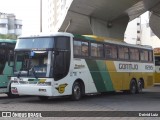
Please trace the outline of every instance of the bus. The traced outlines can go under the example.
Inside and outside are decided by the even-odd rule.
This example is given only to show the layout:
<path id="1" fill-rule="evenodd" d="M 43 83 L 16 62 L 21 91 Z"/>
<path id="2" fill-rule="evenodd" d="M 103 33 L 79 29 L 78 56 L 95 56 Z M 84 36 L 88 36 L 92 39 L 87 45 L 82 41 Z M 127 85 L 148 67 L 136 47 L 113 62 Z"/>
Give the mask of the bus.
<path id="1" fill-rule="evenodd" d="M 157 85 L 155 84 L 160 84 L 160 48 L 154 48 L 154 52 L 155 62 L 155 79 L 154 84 Z"/>
<path id="2" fill-rule="evenodd" d="M 4 93 L 8 95 L 10 97 L 14 96 L 12 95 L 10 85 L 11 83 L 10 78 L 12 74 L 13 76 L 13 67 L 9 67 L 8 64 L 8 58 L 10 53 L 10 55 L 12 54 L 13 56 L 14 51 L 15 43 L 16 45 L 16 40 L 10 39 L 0 39 L 0 92 L 1 94 Z"/>
<path id="3" fill-rule="evenodd" d="M 85 94 L 102 93 L 112 91 L 125 91 L 129 92 L 133 94 L 142 92 L 142 89 L 153 85 L 154 74 L 153 49 L 147 46 L 133 45 L 122 42 L 101 37 L 80 35 L 76 35 L 69 33 L 58 32 L 58 33 L 41 34 L 28 36 L 20 36 L 15 47 L 15 63 L 17 63 L 18 59 L 22 61 L 22 67 L 21 71 L 14 69 L 14 76 L 10 78 L 13 81 L 11 85 L 11 89 L 13 94 L 38 96 L 40 100 L 46 100 L 53 96 L 70 96 L 74 100 L 80 100 Z M 16 64 L 14 66 L 16 69 Z"/>

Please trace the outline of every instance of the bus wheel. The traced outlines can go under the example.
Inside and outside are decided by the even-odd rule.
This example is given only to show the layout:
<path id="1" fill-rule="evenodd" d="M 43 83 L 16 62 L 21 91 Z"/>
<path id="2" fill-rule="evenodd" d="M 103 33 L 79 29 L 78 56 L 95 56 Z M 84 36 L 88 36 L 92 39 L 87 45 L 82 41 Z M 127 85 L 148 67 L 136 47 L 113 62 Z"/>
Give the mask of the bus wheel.
<path id="1" fill-rule="evenodd" d="M 47 96 L 39 96 L 39 98 L 41 101 L 45 101 L 49 99 L 48 98 Z"/>
<path id="2" fill-rule="evenodd" d="M 137 89 L 135 88 L 137 88 L 136 85 L 135 81 L 133 79 L 130 84 L 130 92 L 131 94 L 135 94 Z"/>
<path id="3" fill-rule="evenodd" d="M 141 93 L 142 91 L 143 86 L 141 81 L 138 81 L 137 89 L 136 93 Z"/>
<path id="4" fill-rule="evenodd" d="M 73 85 L 72 90 L 72 98 L 71 96 L 72 100 L 73 100 L 77 101 L 81 99 L 82 95 L 82 90 L 80 84 L 77 82 L 76 81 Z"/>
<path id="5" fill-rule="evenodd" d="M 6 93 L 9 98 L 14 98 L 20 96 L 18 95 L 12 94 L 11 90 L 11 86 L 10 84 L 8 93 Z"/>
<path id="6" fill-rule="evenodd" d="M 7 94 L 7 95 L 10 99 L 11 98 L 17 97 L 9 91 Z"/>

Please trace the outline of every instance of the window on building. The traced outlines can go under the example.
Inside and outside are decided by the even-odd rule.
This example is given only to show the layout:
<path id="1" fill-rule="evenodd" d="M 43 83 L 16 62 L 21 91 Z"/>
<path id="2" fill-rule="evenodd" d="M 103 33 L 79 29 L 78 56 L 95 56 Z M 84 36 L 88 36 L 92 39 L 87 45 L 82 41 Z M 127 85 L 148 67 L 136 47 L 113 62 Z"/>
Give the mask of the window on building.
<path id="1" fill-rule="evenodd" d="M 1 29 L 2 28 L 6 28 L 7 26 L 7 24 L 0 24 Z"/>

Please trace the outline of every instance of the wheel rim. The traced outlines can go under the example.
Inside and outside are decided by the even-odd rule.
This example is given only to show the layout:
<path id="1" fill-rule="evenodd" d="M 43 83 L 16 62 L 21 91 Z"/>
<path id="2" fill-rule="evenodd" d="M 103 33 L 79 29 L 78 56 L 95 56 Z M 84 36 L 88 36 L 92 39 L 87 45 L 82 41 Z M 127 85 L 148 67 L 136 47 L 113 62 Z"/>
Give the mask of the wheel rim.
<path id="1" fill-rule="evenodd" d="M 80 85 L 76 85 L 73 90 L 74 93 L 73 93 L 75 97 L 77 100 L 80 99 L 81 95 L 81 90 L 79 86 Z"/>
<path id="2" fill-rule="evenodd" d="M 134 94 L 136 91 L 136 87 L 134 83 L 132 83 L 132 85 L 131 89 L 132 87 L 131 92 Z"/>
<path id="3" fill-rule="evenodd" d="M 142 92 L 142 85 L 140 81 L 138 84 L 138 91 L 141 92 Z"/>

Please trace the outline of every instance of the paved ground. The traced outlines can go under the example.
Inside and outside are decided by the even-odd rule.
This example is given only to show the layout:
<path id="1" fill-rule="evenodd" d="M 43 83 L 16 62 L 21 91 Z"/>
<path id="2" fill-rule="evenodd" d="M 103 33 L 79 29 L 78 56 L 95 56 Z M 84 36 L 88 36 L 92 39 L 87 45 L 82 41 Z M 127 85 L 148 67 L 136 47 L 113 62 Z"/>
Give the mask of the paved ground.
<path id="1" fill-rule="evenodd" d="M 160 86 L 154 86 L 154 87 L 144 90 L 144 92 L 140 94 L 130 95 L 132 94 L 125 94 L 121 92 L 115 93 L 110 93 L 103 95 L 93 95 L 84 97 L 82 100 L 78 101 L 72 101 L 68 98 L 58 98 L 50 99 L 47 101 L 41 101 L 36 97 L 21 97 L 12 99 L 6 98 L 8 97 L 4 94 L 0 94 L 0 111 L 153 111 L 151 113 L 154 111 L 160 115 L 160 112 L 156 112 L 160 110 Z M 156 117 L 124 117 L 107 117 L 89 117 L 85 118 L 81 117 L 78 118 L 74 117 L 54 117 L 53 120 L 56 119 L 63 119 L 67 120 L 80 119 L 80 120 L 87 119 L 92 120 L 94 119 L 99 120 L 104 119 L 104 120 L 108 119 L 108 120 L 112 119 L 123 120 L 128 120 L 128 119 L 132 120 L 137 119 L 144 120 L 148 120 L 153 119 L 151 120 L 158 119 L 156 120 L 160 119 Z M 76 116 L 76 114 L 78 115 L 78 113 L 68 113 L 66 114 L 72 114 Z M 48 117 L 42 119 L 46 120 L 45 119 L 47 120 L 52 119 Z M 25 118 L 30 120 L 33 118 Z M 34 119 L 38 120 L 41 118 L 36 118 Z M 129 112 L 124 112 L 129 115 Z M 123 113 L 117 113 L 118 115 Z M 3 118 L 3 119 L 9 119 L 7 118 Z M 92 115 L 94 116 L 94 114 L 90 114 Z M 17 119 L 21 119 L 23 118 L 19 118 Z M 54 112 L 52 113 L 55 114 Z M 91 113 L 86 113 L 89 114 Z"/>

